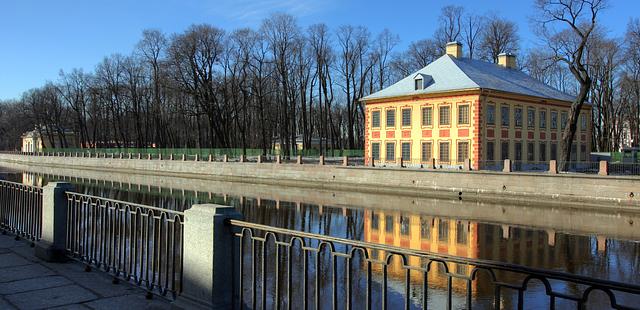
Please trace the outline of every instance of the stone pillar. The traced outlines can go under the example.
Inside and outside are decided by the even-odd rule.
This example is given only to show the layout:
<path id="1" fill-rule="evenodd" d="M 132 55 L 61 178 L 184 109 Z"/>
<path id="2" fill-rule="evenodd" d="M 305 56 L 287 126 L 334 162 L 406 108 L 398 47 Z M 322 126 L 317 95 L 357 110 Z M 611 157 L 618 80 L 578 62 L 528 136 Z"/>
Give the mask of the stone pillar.
<path id="1" fill-rule="evenodd" d="M 211 162 L 213 161 L 213 156 L 214 155 L 210 154 L 208 156 L 208 161 Z"/>
<path id="2" fill-rule="evenodd" d="M 344 156 L 343 159 L 343 164 L 341 165 L 345 166 L 348 166 L 349 162 L 349 160 L 348 156 Z"/>
<path id="3" fill-rule="evenodd" d="M 323 155 L 320 155 L 319 158 L 319 165 L 325 165 L 325 159 Z"/>
<path id="4" fill-rule="evenodd" d="M 147 155 L 148 160 L 151 160 L 152 159 L 152 155 L 150 153 L 148 154 Z"/>
<path id="5" fill-rule="evenodd" d="M 142 154 L 140 153 L 138 153 L 137 156 L 138 159 L 142 159 Z"/>
<path id="6" fill-rule="evenodd" d="M 195 159 L 193 160 L 197 162 L 198 160 L 199 162 L 199 154 L 195 154 Z"/>
<path id="7" fill-rule="evenodd" d="M 282 155 L 277 155 L 276 158 L 276 162 L 277 164 L 281 164 L 282 161 L 281 156 Z"/>
<path id="8" fill-rule="evenodd" d="M 119 159 L 123 159 L 124 156 L 122 152 L 120 152 L 119 155 Z"/>
<path id="9" fill-rule="evenodd" d="M 599 164 L 599 170 L 598 174 L 601 175 L 609 175 L 608 169 L 609 167 L 607 166 L 609 166 L 607 161 L 600 161 Z"/>
<path id="10" fill-rule="evenodd" d="M 130 153 L 128 153 L 128 157 L 126 158 L 131 159 L 132 159 L 132 154 Z"/>
<path id="11" fill-rule="evenodd" d="M 259 155 L 257 158 L 257 162 L 259 163 L 263 163 L 264 159 L 263 160 L 263 155 Z"/>
<path id="12" fill-rule="evenodd" d="M 299 164 L 303 164 L 302 157 L 303 156 L 299 155 L 297 157 L 297 162 L 295 163 Z"/>
<path id="13" fill-rule="evenodd" d="M 62 262 L 66 261 L 66 240 L 67 218 L 67 199 L 66 192 L 73 190 L 72 184 L 64 182 L 51 182 L 43 188 L 42 219 L 42 238 L 37 244 L 35 250 L 35 255 L 39 258 L 48 262 Z"/>
<path id="14" fill-rule="evenodd" d="M 186 309 L 198 308 L 209 309 L 230 309 L 233 304 L 235 292 L 233 283 L 239 279 L 237 264 L 239 260 L 237 244 L 232 227 L 225 222 L 230 219 L 240 219 L 240 215 L 233 207 L 210 204 L 204 204 L 193 206 L 184 212 L 183 284 L 181 297 L 176 300 L 177 306 Z"/>
<path id="15" fill-rule="evenodd" d="M 463 163 L 463 170 L 466 171 L 470 171 L 472 170 L 471 159 L 465 159 Z"/>
<path id="16" fill-rule="evenodd" d="M 547 171 L 551 174 L 558 174 L 558 171 L 557 160 L 550 160 L 549 165 L 549 171 Z"/>
<path id="17" fill-rule="evenodd" d="M 512 168 L 511 161 L 510 159 L 505 159 L 504 161 L 503 172 L 508 172 L 506 173 L 512 172 Z"/>
<path id="18" fill-rule="evenodd" d="M 228 162 L 228 155 L 226 154 L 224 155 L 223 156 L 223 162 Z"/>
<path id="19" fill-rule="evenodd" d="M 182 161 L 186 161 L 186 154 L 183 153 L 181 159 Z"/>
<path id="20" fill-rule="evenodd" d="M 241 163 L 247 162 L 246 161 L 246 156 L 244 155 L 240 155 L 239 160 Z"/>

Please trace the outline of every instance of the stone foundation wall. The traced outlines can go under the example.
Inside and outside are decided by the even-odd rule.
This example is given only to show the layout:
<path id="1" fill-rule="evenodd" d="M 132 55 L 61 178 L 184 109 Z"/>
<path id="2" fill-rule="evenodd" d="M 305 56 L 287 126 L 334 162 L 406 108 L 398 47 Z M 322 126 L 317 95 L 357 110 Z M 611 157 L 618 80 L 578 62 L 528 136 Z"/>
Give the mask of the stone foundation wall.
<path id="1" fill-rule="evenodd" d="M 632 177 L 535 173 L 507 173 L 480 171 L 445 171 L 357 167 L 262 163 L 217 162 L 132 159 L 91 158 L 0 154 L 0 161 L 36 165 L 134 173 L 181 176 L 200 178 L 215 178 L 238 182 L 357 191 L 364 192 L 434 196 L 446 194 L 448 196 L 461 193 L 467 198 L 475 196 L 481 199 L 515 200 L 536 203 L 542 199 L 547 201 L 595 204 L 620 208 L 640 208 L 640 200 L 638 196 L 640 189 L 640 178 Z"/>

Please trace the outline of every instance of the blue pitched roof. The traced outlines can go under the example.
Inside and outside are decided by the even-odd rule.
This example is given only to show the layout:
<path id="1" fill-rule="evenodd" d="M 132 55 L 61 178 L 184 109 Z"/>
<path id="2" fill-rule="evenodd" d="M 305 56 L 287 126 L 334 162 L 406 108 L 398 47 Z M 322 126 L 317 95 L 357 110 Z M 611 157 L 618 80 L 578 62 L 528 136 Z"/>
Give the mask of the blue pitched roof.
<path id="1" fill-rule="evenodd" d="M 449 55 L 444 55 L 432 63 L 392 85 L 384 89 L 363 98 L 363 101 L 401 96 L 436 93 L 472 89 L 488 89 L 543 98 L 553 99 L 565 101 L 573 101 L 574 97 L 547 85 L 518 70 L 506 68 L 493 63 L 465 58 L 456 58 Z M 421 90 L 414 90 L 414 78 L 417 74 L 428 75 L 433 79 Z"/>

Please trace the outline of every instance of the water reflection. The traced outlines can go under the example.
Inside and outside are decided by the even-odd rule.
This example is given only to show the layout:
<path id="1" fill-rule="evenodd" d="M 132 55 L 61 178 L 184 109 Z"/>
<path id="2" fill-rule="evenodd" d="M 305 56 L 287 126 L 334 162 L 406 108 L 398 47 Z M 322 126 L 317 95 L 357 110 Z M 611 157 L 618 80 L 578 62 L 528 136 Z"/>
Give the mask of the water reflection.
<path id="1" fill-rule="evenodd" d="M 246 221 L 302 231 L 457 256 L 495 260 L 541 268 L 559 270 L 606 279 L 638 284 L 640 280 L 640 246 L 637 240 L 616 239 L 598 235 L 599 231 L 593 231 L 589 234 L 560 232 L 552 229 L 520 226 L 482 221 L 471 218 L 459 218 L 426 212 L 414 207 L 414 211 L 399 211 L 412 208 L 396 208 L 399 210 L 382 210 L 370 208 L 370 202 L 365 199 L 357 205 L 319 205 L 303 201 L 287 201 L 265 197 L 234 196 L 213 187 L 207 192 L 89 179 L 77 179 L 48 174 L 14 173 L 5 175 L 8 179 L 34 185 L 42 186 L 51 181 L 64 179 L 73 182 L 78 192 L 160 207 L 175 210 L 184 210 L 197 203 L 215 203 L 235 206 L 243 215 Z M 402 306 L 405 289 L 403 285 L 406 274 L 400 261 L 395 258 L 389 267 L 390 307 Z M 429 301 L 441 305 L 447 284 L 443 266 L 438 266 L 434 272 L 429 272 Z M 487 306 L 492 299 L 493 289 L 481 281 L 475 281 L 471 288 L 475 300 Z M 410 294 L 413 307 L 419 306 L 422 293 L 423 274 L 419 272 L 410 272 L 411 285 Z M 468 289 L 465 281 L 453 280 L 453 305 L 464 306 L 464 296 Z M 364 298 L 365 277 L 354 272 L 354 298 Z M 375 285 L 372 294 L 380 298 L 382 265 L 373 265 Z M 469 275 L 470 266 L 451 264 L 448 270 L 459 275 Z M 532 305 L 543 306 L 546 301 L 528 293 L 524 298 Z M 321 273 L 321 288 L 330 287 L 330 273 Z M 504 308 L 513 307 L 513 295 L 506 294 L 501 303 Z M 371 251 L 371 257 L 385 257 L 381 251 Z M 409 265 L 420 266 L 423 262 L 414 257 Z M 355 258 L 352 262 L 363 270 L 362 259 Z M 433 204 L 450 204 L 454 202 L 433 199 Z M 344 276 L 346 261 L 337 266 Z M 340 287 L 340 298 L 344 297 L 345 287 Z M 268 258 L 273 259 L 274 250 L 270 249 Z M 539 282 L 533 293 L 541 291 Z M 573 292 L 579 288 L 563 288 Z M 287 258 L 283 253 L 280 260 Z M 256 276 L 261 276 L 258 269 Z"/>

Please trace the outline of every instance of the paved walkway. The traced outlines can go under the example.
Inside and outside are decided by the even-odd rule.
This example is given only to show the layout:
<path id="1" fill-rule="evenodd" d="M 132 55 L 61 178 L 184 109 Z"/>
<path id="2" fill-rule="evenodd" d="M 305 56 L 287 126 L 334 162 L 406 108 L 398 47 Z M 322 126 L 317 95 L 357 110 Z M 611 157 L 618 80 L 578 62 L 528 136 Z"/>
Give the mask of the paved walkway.
<path id="1" fill-rule="evenodd" d="M 145 299 L 145 291 L 121 280 L 119 284 L 112 284 L 112 277 L 102 271 L 85 272 L 82 264 L 75 262 L 60 264 L 42 262 L 34 256 L 34 250 L 27 241 L 15 241 L 13 236 L 7 235 L 0 235 L 0 309 L 40 309 L 47 308 L 70 309 L 172 309 L 172 304 L 167 300 L 156 295 L 150 300 Z"/>

